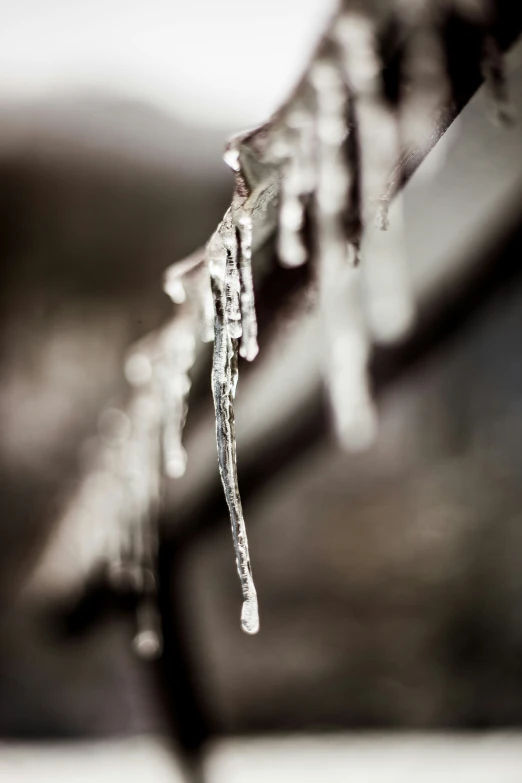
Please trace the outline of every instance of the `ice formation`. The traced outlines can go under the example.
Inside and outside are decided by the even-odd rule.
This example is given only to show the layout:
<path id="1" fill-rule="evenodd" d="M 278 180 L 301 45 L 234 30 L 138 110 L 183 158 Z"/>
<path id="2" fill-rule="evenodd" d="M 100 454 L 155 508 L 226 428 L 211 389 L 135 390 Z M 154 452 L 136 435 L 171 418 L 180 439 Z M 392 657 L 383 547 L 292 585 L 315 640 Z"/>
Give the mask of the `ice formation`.
<path id="1" fill-rule="evenodd" d="M 164 287 L 176 307 L 174 317 L 158 332 L 133 347 L 124 368 L 135 395 L 122 411 L 110 411 L 100 418 L 99 456 L 76 499 L 76 509 L 96 531 L 111 559 L 110 571 L 115 582 L 126 581 L 141 593 L 134 648 L 143 657 L 155 657 L 162 651 L 161 630 L 156 604 L 157 519 L 164 475 L 174 479 L 182 475 L 186 465 L 183 432 L 198 340 L 214 341 L 212 379 L 219 470 L 229 510 L 237 565 L 243 597 L 242 627 L 249 634 L 258 632 L 259 616 L 237 476 L 234 405 L 238 376 L 238 356 L 252 362 L 258 352 L 252 254 L 276 228 L 279 263 L 290 268 L 313 262 L 318 285 L 325 360 L 325 381 L 330 394 L 334 423 L 342 446 L 355 451 L 371 445 L 377 426 L 367 369 L 373 343 L 400 339 L 412 323 L 415 308 L 403 248 L 399 208 L 389 226 L 388 205 L 400 189 L 404 159 L 433 135 L 434 120 L 451 100 L 444 45 L 439 33 L 444 15 L 452 11 L 483 30 L 483 68 L 498 120 L 510 118 L 501 58 L 493 35 L 490 0 L 392 0 L 388 3 L 343 0 L 301 81 L 285 106 L 264 127 L 236 136 L 227 146 L 224 158 L 236 178 L 231 205 L 205 248 L 167 270 Z M 401 90 L 394 99 L 386 92 L 381 58 L 383 32 L 393 23 L 402 29 Z"/>
<path id="2" fill-rule="evenodd" d="M 366 447 L 373 441 L 376 418 L 368 385 L 366 367 L 370 349 L 370 343 L 361 307 L 360 288 L 360 270 L 353 265 L 355 253 L 346 239 L 343 220 L 349 206 L 353 175 L 342 152 L 342 144 L 347 131 L 345 123 L 347 97 L 345 93 L 339 64 L 333 60 L 319 60 L 309 76 L 315 92 L 317 116 L 317 178 L 315 194 L 315 211 L 320 309 L 324 333 L 326 382 L 330 393 L 335 427 L 340 443 L 347 448 L 357 450 Z"/>
<path id="3" fill-rule="evenodd" d="M 256 592 L 253 581 L 248 549 L 248 544 L 238 484 L 237 473 L 234 410 L 233 405 L 238 377 L 238 338 L 242 336 L 242 323 L 235 320 L 236 310 L 234 303 L 235 289 L 231 289 L 231 282 L 237 274 L 237 247 L 235 228 L 229 211 L 208 244 L 207 259 L 210 271 L 215 313 L 215 329 L 212 383 L 216 421 L 216 433 L 220 474 L 230 515 L 237 567 L 240 579 L 243 597 L 242 626 L 247 633 L 256 633 L 259 626 Z M 249 313 L 250 317 L 255 318 L 255 314 Z"/>

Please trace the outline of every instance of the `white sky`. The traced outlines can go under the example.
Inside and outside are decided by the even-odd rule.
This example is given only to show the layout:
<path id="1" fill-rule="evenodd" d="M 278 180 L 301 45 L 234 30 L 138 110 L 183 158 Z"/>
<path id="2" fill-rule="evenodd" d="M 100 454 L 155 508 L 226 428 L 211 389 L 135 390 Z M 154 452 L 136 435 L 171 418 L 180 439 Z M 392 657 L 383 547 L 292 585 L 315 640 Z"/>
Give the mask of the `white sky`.
<path id="1" fill-rule="evenodd" d="M 335 4 L 335 0 L 0 0 L 0 100 L 24 100 L 79 91 L 101 90 L 128 98 L 143 99 L 195 122 L 219 127 L 246 126 L 262 121 L 274 110 L 292 87 Z"/>

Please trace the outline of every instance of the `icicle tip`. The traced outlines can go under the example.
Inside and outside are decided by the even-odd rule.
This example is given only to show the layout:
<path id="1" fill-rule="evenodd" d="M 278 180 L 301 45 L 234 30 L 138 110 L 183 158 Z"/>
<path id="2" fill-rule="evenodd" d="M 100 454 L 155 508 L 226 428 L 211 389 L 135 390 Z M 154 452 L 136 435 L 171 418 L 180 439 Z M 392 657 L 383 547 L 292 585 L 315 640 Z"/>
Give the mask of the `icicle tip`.
<path id="1" fill-rule="evenodd" d="M 187 453 L 183 447 L 179 447 L 175 451 L 171 451 L 166 457 L 165 462 L 165 472 L 168 477 L 174 479 L 180 478 L 185 474 L 187 465 Z"/>
<path id="2" fill-rule="evenodd" d="M 241 344 L 239 351 L 241 357 L 245 359 L 250 362 L 254 360 L 258 354 L 259 348 L 257 340 L 251 339 L 245 344 Z"/>
<path id="3" fill-rule="evenodd" d="M 258 633 L 259 629 L 259 617 L 257 595 L 255 594 L 245 599 L 242 606 L 241 621 L 242 628 L 244 632 L 250 635 L 254 635 Z"/>
<path id="4" fill-rule="evenodd" d="M 161 658 L 163 646 L 161 635 L 154 631 L 149 629 L 145 629 L 137 633 L 133 640 L 132 645 L 135 653 L 144 660 L 152 661 Z"/>

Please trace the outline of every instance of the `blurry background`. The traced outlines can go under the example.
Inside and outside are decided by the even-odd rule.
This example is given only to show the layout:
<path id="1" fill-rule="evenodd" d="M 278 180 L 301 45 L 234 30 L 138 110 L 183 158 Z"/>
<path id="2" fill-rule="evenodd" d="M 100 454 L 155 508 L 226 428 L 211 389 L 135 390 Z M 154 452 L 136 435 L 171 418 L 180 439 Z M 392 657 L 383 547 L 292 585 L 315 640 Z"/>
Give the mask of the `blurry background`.
<path id="1" fill-rule="evenodd" d="M 100 411 L 127 393 L 121 365 L 128 346 L 164 321 L 172 309 L 160 287 L 163 268 L 205 242 L 229 203 L 232 182 L 220 155 L 227 135 L 268 117 L 292 88 L 332 8 L 323 0 L 272 0 L 254 5 L 233 0 L 154 1 L 0 0 L 0 781 L 182 779 L 196 772 L 212 782 L 322 778 L 437 780 L 458 768 L 463 780 L 520 780 L 522 764 L 517 735 L 461 737 L 460 731 L 516 730 L 522 720 L 522 283 L 518 262 L 521 250 L 522 138 L 519 128 L 493 128 L 480 90 L 404 190 L 407 249 L 415 285 L 428 302 L 410 342 L 382 357 L 377 372 L 381 429 L 377 444 L 365 455 L 341 455 L 330 436 L 319 371 L 321 350 L 313 314 L 290 301 L 277 325 L 271 323 L 276 290 L 261 290 L 259 308 L 265 336 L 259 361 L 241 379 L 237 412 L 240 475 L 262 616 L 260 636 L 244 637 L 237 622 L 239 598 L 228 520 L 218 481 L 208 374 L 202 367 L 187 425 L 188 472 L 170 487 L 162 521 L 161 567 L 165 654 L 158 664 L 142 664 L 131 654 L 134 602 L 111 594 L 90 564 L 91 542 L 59 520 L 83 473 Z M 522 113 L 521 49 L 515 46 L 508 57 L 510 89 L 517 112 Z"/>

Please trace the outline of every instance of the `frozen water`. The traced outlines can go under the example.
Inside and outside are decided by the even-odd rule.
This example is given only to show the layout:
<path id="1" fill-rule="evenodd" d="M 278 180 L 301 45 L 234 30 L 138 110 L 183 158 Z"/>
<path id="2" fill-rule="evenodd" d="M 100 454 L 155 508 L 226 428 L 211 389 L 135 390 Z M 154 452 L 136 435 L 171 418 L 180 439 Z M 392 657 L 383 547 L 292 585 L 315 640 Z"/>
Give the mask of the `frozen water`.
<path id="1" fill-rule="evenodd" d="M 281 265 L 297 268 L 313 256 L 319 292 L 325 376 L 340 444 L 353 451 L 368 447 L 376 435 L 376 416 L 367 372 L 373 343 L 399 340 L 413 322 L 414 306 L 403 242 L 400 203 L 389 206 L 400 184 L 401 160 L 406 152 L 422 146 L 433 132 L 433 121 L 450 99 L 451 89 L 446 73 L 446 55 L 432 9 L 443 15 L 451 8 L 486 31 L 491 28 L 490 0 L 396 1 L 388 5 L 345 0 L 290 101 L 263 127 L 232 138 L 223 157 L 236 176 L 231 206 L 205 248 L 167 269 L 163 286 L 176 307 L 172 320 L 132 349 L 123 368 L 134 393 L 126 410 L 108 410 L 100 418 L 99 457 L 90 463 L 90 474 L 77 494 L 76 514 L 91 531 L 90 546 L 111 551 L 113 558 L 111 572 L 142 590 L 134 646 L 138 654 L 151 659 L 162 652 L 161 628 L 154 600 L 156 588 L 157 516 L 164 474 L 177 479 L 185 472 L 187 456 L 182 439 L 198 337 L 214 344 L 212 378 L 219 470 L 229 510 L 237 566 L 243 597 L 241 624 L 246 633 L 258 632 L 259 616 L 237 476 L 234 403 L 238 377 L 238 356 L 252 361 L 258 352 L 252 257 L 255 238 L 257 245 L 273 231 L 275 218 L 274 202 L 279 194 L 277 249 Z M 390 7 L 403 31 L 402 77 L 408 85 L 396 107 L 384 95 L 378 31 Z M 501 57 L 496 41 L 485 33 L 483 68 L 498 121 L 511 119 Z M 309 211 L 312 217 L 312 242 L 304 237 Z M 249 182 L 243 167 L 246 161 L 254 182 Z"/>
<path id="2" fill-rule="evenodd" d="M 240 240 L 240 271 L 241 293 L 240 299 L 241 305 L 242 331 L 240 349 L 240 355 L 248 361 L 252 361 L 258 354 L 257 331 L 257 322 L 255 309 L 252 267 L 252 251 L 253 231 L 252 216 L 247 210 L 241 210 L 237 219 L 237 223 Z"/>
<path id="3" fill-rule="evenodd" d="M 258 628 L 256 591 L 253 582 L 246 531 L 238 485 L 237 474 L 234 414 L 233 404 L 237 383 L 238 341 L 231 337 L 227 315 L 227 256 L 222 234 L 223 222 L 218 228 L 208 244 L 208 263 L 210 269 L 215 312 L 215 334 L 212 376 L 212 387 L 216 419 L 216 432 L 219 468 L 226 499 L 230 515 L 237 568 L 240 579 L 244 604 L 242 620 L 244 630 L 254 634 Z"/>

